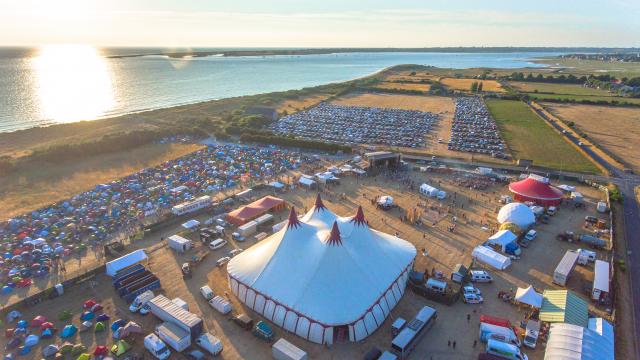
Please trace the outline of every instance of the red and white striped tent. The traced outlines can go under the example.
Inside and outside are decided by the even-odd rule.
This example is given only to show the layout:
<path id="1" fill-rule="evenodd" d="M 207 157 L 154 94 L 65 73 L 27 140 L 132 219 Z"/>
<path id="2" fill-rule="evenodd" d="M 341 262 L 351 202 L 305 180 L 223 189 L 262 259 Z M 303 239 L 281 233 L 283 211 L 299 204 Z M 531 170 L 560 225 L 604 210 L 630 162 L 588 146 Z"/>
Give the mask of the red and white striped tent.
<path id="1" fill-rule="evenodd" d="M 310 341 L 323 344 L 346 341 L 359 341 L 371 334 L 380 326 L 396 305 L 404 293 L 409 272 L 414 262 L 416 250 L 412 244 L 397 237 L 369 228 L 361 208 L 352 217 L 339 217 L 327 209 L 318 196 L 315 206 L 300 218 L 291 210 L 287 226 L 233 258 L 227 266 L 230 289 L 245 304 L 277 325 Z"/>

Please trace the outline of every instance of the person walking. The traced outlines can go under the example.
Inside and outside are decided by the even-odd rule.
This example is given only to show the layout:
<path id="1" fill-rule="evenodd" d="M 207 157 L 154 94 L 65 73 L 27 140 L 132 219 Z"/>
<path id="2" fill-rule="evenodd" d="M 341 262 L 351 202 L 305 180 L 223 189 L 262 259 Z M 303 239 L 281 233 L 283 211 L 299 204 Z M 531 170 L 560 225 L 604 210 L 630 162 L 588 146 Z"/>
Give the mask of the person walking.
<path id="1" fill-rule="evenodd" d="M 456 347 L 456 341 L 454 340 L 452 344 L 453 349 L 457 348 Z"/>

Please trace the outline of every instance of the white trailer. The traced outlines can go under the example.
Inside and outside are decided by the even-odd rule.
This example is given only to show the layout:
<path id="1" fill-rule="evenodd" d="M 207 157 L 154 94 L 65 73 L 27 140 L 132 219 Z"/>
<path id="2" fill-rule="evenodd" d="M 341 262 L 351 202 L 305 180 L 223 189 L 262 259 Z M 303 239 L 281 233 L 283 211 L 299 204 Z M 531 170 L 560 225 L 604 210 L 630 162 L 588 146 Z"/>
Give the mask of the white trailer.
<path id="1" fill-rule="evenodd" d="M 285 338 L 280 338 L 272 347 L 272 354 L 274 359 L 279 360 L 307 360 L 307 353 L 284 339 Z"/>
<path id="2" fill-rule="evenodd" d="M 192 245 L 191 241 L 185 238 L 178 235 L 173 235 L 168 238 L 168 244 L 169 248 L 173 249 L 181 253 L 183 253 L 188 250 L 191 249 Z"/>
<path id="3" fill-rule="evenodd" d="M 271 214 L 266 214 L 259 217 L 254 220 L 257 224 L 259 226 L 273 221 L 274 220 L 274 216 Z"/>
<path id="4" fill-rule="evenodd" d="M 491 266 L 499 270 L 504 270 L 511 265 L 511 259 L 485 246 L 480 245 L 475 248 L 472 252 L 472 257 L 481 262 Z"/>
<path id="5" fill-rule="evenodd" d="M 574 268 L 578 258 L 578 253 L 574 251 L 568 250 L 563 257 L 557 266 L 554 272 L 553 279 L 553 283 L 563 286 L 566 286 L 568 279 L 570 274 Z"/>
<path id="6" fill-rule="evenodd" d="M 238 227 L 237 231 L 241 236 L 246 237 L 247 237 L 256 233 L 258 224 L 256 221 L 250 221 L 243 225 L 239 227 Z"/>
<path id="7" fill-rule="evenodd" d="M 436 197 L 438 194 L 439 190 L 436 188 L 425 183 L 424 183 L 419 187 L 419 192 L 424 195 L 430 197 Z"/>
<path id="8" fill-rule="evenodd" d="M 147 302 L 151 311 L 155 316 L 164 321 L 173 323 L 189 333 L 192 340 L 199 336 L 203 330 L 203 322 L 201 318 L 190 312 L 185 310 L 174 303 L 169 299 L 163 295 L 159 295 Z"/>
<path id="9" fill-rule="evenodd" d="M 231 312 L 232 308 L 231 303 L 226 299 L 220 296 L 216 296 L 207 303 L 211 304 L 209 305 L 219 312 L 223 314 L 227 314 Z"/>
<path id="10" fill-rule="evenodd" d="M 175 324 L 169 322 L 165 322 L 155 327 L 155 332 L 161 340 L 177 351 L 181 352 L 186 349 L 191 345 L 191 339 L 189 333 L 181 328 Z"/>
<path id="11" fill-rule="evenodd" d="M 592 300 L 599 300 L 605 295 L 609 292 L 609 263 L 601 260 L 596 260 L 594 267 L 594 279 L 592 293 Z"/>
<path id="12" fill-rule="evenodd" d="M 205 195 L 190 201 L 179 204 L 172 207 L 172 214 L 179 216 L 200 210 L 206 208 L 212 204 L 211 196 Z"/>

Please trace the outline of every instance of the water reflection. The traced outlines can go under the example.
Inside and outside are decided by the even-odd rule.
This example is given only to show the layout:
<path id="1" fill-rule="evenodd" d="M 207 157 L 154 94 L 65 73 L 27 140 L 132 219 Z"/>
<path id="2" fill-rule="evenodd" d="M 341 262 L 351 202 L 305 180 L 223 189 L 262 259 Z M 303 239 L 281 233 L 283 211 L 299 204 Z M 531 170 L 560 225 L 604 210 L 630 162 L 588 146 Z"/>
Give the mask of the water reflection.
<path id="1" fill-rule="evenodd" d="M 97 50 L 91 46 L 77 45 L 54 45 L 41 48 L 38 56 L 33 58 L 33 67 L 36 73 L 38 88 L 36 92 L 39 98 L 42 117 L 60 123 L 94 119 L 103 115 L 114 107 L 114 97 L 111 71 L 106 61 L 99 55 Z"/>

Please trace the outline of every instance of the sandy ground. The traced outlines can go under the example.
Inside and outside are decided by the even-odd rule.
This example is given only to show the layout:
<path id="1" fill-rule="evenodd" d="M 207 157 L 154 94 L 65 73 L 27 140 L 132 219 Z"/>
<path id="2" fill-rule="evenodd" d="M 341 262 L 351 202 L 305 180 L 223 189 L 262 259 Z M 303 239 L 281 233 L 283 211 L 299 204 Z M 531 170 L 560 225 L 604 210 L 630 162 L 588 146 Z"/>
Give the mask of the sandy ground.
<path id="1" fill-rule="evenodd" d="M 605 149 L 611 152 L 624 161 L 635 171 L 640 171 L 640 109 L 634 108 L 566 104 L 544 103 L 545 108 L 549 109 L 552 113 L 566 121 L 573 121 L 576 125 L 577 129 L 587 134 L 591 140 L 596 142 Z"/>
<path id="2" fill-rule="evenodd" d="M 367 219 L 372 227 L 390 233 L 395 233 L 413 243 L 418 250 L 415 267 L 419 270 L 435 268 L 449 276 L 450 270 L 457 262 L 469 263 L 472 248 L 485 240 L 491 233 L 481 230 L 480 223 L 492 223 L 499 205 L 497 198 L 507 190 L 504 185 L 494 185 L 485 191 L 473 191 L 456 185 L 454 176 L 410 172 L 410 176 L 416 184 L 426 182 L 440 187 L 449 193 L 450 197 L 442 203 L 432 200 L 421 199 L 415 191 L 400 185 L 398 181 L 381 177 L 359 179 L 347 178 L 323 195 L 325 205 L 336 213 L 343 216 L 353 214 L 358 205 L 362 205 Z M 495 279 L 493 284 L 479 284 L 485 298 L 484 305 L 469 305 L 459 302 L 451 306 L 442 305 L 418 296 L 408 291 L 389 317 L 373 335 L 359 343 L 336 344 L 329 348 L 311 343 L 276 328 L 276 336 L 286 338 L 306 351 L 311 359 L 358 359 L 373 346 L 389 349 L 391 340 L 390 325 L 398 315 L 409 320 L 424 304 L 436 308 L 439 314 L 436 324 L 419 344 L 411 359 L 471 359 L 484 349 L 481 343 L 474 348 L 472 342 L 476 339 L 479 313 L 485 313 L 505 317 L 517 323 L 524 315 L 516 306 L 497 300 L 497 291 L 532 284 L 539 289 L 558 287 L 551 284 L 551 274 L 566 249 L 576 249 L 578 245 L 555 241 L 556 233 L 566 230 L 579 231 L 584 215 L 595 215 L 594 203 L 602 196 L 591 187 L 578 187 L 587 198 L 587 210 L 575 210 L 563 205 L 550 224 L 537 226 L 540 235 L 529 247 L 523 250 L 523 257 L 504 272 L 490 271 Z M 150 256 L 150 269 L 161 278 L 164 293 L 170 298 L 179 297 L 189 303 L 190 310 L 204 317 L 207 329 L 222 340 L 225 349 L 221 359 L 270 359 L 270 345 L 259 340 L 211 309 L 198 292 L 200 285 L 209 284 L 217 295 L 229 292 L 225 269 L 215 267 L 215 261 L 234 247 L 247 248 L 256 242 L 252 237 L 243 243 L 235 243 L 231 239 L 225 248 L 214 251 L 195 269 L 193 278 L 185 281 L 180 274 L 179 265 L 193 254 L 193 250 L 181 256 L 158 244 L 160 239 L 178 230 L 170 226 L 160 232 L 148 233 L 140 245 L 155 247 Z M 61 310 L 70 309 L 75 312 L 74 323 L 78 324 L 78 318 L 83 300 L 93 297 L 102 302 L 107 312 L 115 318 L 124 317 L 140 322 L 148 333 L 159 321 L 151 315 L 145 317 L 129 313 L 124 302 L 115 295 L 105 275 L 99 275 L 92 286 L 88 283 L 69 289 L 63 297 L 47 301 L 24 310 L 28 319 L 40 313 L 54 319 Z M 301 210 L 312 207 L 316 192 L 297 189 L 279 195 Z M 399 220 L 404 211 L 425 205 L 425 218 L 436 221 L 435 226 L 414 226 Z M 592 267 L 577 267 L 567 286 L 585 297 L 582 288 L 593 276 Z M 392 195 L 400 207 L 387 212 L 376 210 L 369 200 L 373 195 Z M 81 342 L 91 349 L 97 344 L 111 344 L 109 335 L 88 332 L 73 341 Z M 543 351 L 540 343 L 536 351 L 524 349 L 532 360 L 542 359 Z M 446 230 L 454 213 L 458 218 L 456 231 L 452 233 Z M 235 312 L 247 312 L 235 297 L 231 296 Z M 143 354 L 140 338 L 133 350 Z M 276 214 L 277 220 L 287 218 L 285 210 Z M 458 342 L 455 350 L 447 346 L 447 340 Z M 256 320 L 261 318 L 249 310 L 249 315 Z M 428 252 L 427 257 L 421 254 L 423 247 Z M 55 321 L 56 326 L 61 327 L 65 324 Z M 62 343 L 59 337 L 54 337 L 56 343 Z M 43 344 L 52 343 L 47 339 Z"/>
<path id="3" fill-rule="evenodd" d="M 7 219 L 13 216 L 26 213 L 60 200 L 68 198 L 78 193 L 92 188 L 97 184 L 111 181 L 138 171 L 143 168 L 155 166 L 161 163 L 184 155 L 200 149 L 203 145 L 185 144 L 151 144 L 123 152 L 119 152 L 74 162 L 61 164 L 44 166 L 40 164 L 32 164 L 26 165 L 6 176 L 0 176 L 0 203 L 4 205 L 0 207 L 0 220 Z"/>

